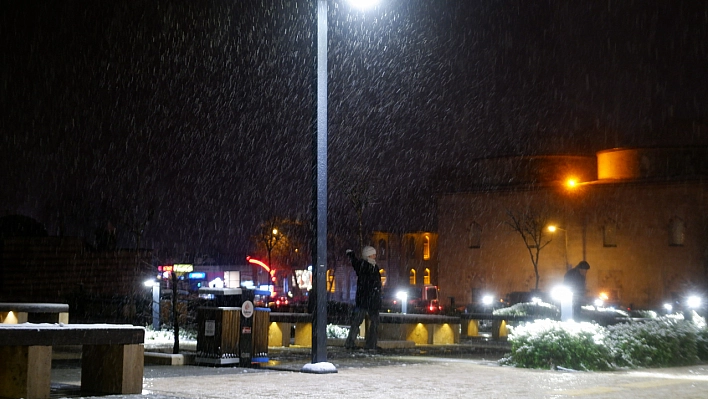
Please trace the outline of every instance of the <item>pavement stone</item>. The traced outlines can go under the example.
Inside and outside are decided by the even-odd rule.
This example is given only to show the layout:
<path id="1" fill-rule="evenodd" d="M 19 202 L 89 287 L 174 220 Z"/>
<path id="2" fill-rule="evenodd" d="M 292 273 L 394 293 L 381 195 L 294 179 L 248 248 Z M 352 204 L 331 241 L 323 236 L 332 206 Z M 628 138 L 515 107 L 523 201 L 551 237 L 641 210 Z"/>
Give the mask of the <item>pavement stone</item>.
<path id="1" fill-rule="evenodd" d="M 333 374 L 315 374 L 298 372 L 303 366 L 311 361 L 310 348 L 270 348 L 271 364 L 256 369 L 232 367 L 176 366 L 145 365 L 143 394 L 102 396 L 103 398 L 148 399 L 189 398 L 334 398 L 353 395 L 358 398 L 381 398 L 394 399 L 398 397 L 457 398 L 667 398 L 708 398 L 708 364 L 684 367 L 603 372 L 585 372 L 523 369 L 498 365 L 497 360 L 504 355 L 503 348 L 468 345 L 446 345 L 442 346 L 417 346 L 413 349 L 384 350 L 375 352 L 363 351 L 349 351 L 339 347 L 328 347 L 328 361 L 336 366 L 337 372 Z M 52 368 L 54 387 L 52 398 L 69 397 L 91 397 L 75 388 L 80 378 L 78 365 L 69 363 Z M 66 384 L 74 384 L 74 391 Z"/>

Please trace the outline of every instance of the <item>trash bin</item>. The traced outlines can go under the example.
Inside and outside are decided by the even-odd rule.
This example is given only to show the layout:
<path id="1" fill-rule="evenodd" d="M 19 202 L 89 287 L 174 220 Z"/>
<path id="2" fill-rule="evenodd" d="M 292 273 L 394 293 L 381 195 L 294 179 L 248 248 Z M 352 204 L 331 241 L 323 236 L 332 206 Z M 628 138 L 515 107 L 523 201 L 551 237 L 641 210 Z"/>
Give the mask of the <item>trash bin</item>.
<path id="1" fill-rule="evenodd" d="M 197 353 L 195 359 L 196 364 L 219 365 L 238 365 L 242 367 L 253 367 L 268 361 L 268 329 L 270 321 L 270 309 L 263 307 L 255 307 L 254 302 L 260 303 L 259 297 L 270 293 L 255 290 L 237 289 L 210 289 L 199 289 L 200 294 L 214 295 L 214 304 L 235 304 L 239 306 L 222 306 L 202 307 L 198 309 L 197 320 L 199 329 L 197 335 Z"/>
<path id="2" fill-rule="evenodd" d="M 270 310 L 267 306 L 268 300 L 270 295 L 270 291 L 254 290 L 244 290 L 242 296 L 243 302 L 241 306 L 240 329 L 239 345 L 240 353 L 240 360 L 239 365 L 242 367 L 252 367 L 261 363 L 268 362 L 268 330 L 270 322 Z"/>

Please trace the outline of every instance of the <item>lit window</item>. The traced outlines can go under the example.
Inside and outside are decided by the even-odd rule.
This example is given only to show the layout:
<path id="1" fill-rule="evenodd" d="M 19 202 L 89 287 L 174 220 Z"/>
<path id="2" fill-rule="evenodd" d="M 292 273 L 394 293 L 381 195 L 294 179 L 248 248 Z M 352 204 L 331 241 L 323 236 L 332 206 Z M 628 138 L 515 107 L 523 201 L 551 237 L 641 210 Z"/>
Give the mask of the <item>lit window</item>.
<path id="1" fill-rule="evenodd" d="M 468 248 L 481 248 L 481 240 L 482 226 L 475 222 L 471 222 L 468 233 Z"/>
<path id="2" fill-rule="evenodd" d="M 430 269 L 428 268 L 426 268 L 424 272 L 424 284 L 431 284 L 431 276 Z"/>
<path id="3" fill-rule="evenodd" d="M 384 270 L 383 268 L 379 270 L 381 277 L 382 287 L 385 287 L 387 280 L 385 268 Z"/>
<path id="4" fill-rule="evenodd" d="M 424 236 L 423 245 L 423 260 L 429 260 L 430 258 L 430 237 L 427 235 Z"/>
<path id="5" fill-rule="evenodd" d="M 225 271 L 224 274 L 224 283 L 225 287 L 230 288 L 236 288 L 240 287 L 240 271 Z"/>
<path id="6" fill-rule="evenodd" d="M 416 273 L 415 269 L 411 269 L 410 271 L 409 280 L 410 285 L 416 285 L 416 281 L 417 281 L 416 277 Z"/>
<path id="7" fill-rule="evenodd" d="M 327 292 L 334 293 L 336 288 L 336 283 L 334 274 L 333 270 L 328 269 L 326 273 L 327 288 Z"/>
<path id="8" fill-rule="evenodd" d="M 673 218 L 670 220 L 669 231 L 669 246 L 683 246 L 685 238 L 685 228 L 684 221 L 680 218 Z"/>

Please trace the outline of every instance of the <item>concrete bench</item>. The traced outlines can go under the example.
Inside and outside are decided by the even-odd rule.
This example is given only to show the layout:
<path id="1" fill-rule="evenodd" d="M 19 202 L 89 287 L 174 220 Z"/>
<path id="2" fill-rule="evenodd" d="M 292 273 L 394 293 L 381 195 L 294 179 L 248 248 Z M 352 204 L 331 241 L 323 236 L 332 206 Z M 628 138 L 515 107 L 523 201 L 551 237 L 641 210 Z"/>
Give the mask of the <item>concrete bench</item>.
<path id="1" fill-rule="evenodd" d="M 268 336 L 268 346 L 281 346 L 286 347 L 290 346 L 291 329 L 295 325 L 295 332 L 293 344 L 297 346 L 310 347 L 312 343 L 312 314 L 308 313 L 294 313 L 270 312 L 270 322 Z"/>
<path id="2" fill-rule="evenodd" d="M 31 322 L 32 323 L 60 323 L 69 324 L 69 304 L 43 303 L 0 303 L 0 323 L 5 324 L 15 324 Z"/>
<path id="3" fill-rule="evenodd" d="M 140 394 L 142 390 L 144 363 L 144 344 L 145 328 L 128 325 L 85 324 L 0 324 L 0 393 L 0 397 L 14 398 L 43 399 L 49 398 L 52 351 L 53 346 L 82 345 L 81 392 L 89 392 L 99 394 Z"/>
<path id="4" fill-rule="evenodd" d="M 507 323 L 511 321 L 533 321 L 539 318 L 535 316 L 524 316 L 502 315 L 496 315 L 489 313 L 464 313 L 459 316 L 462 322 L 462 336 L 473 337 L 479 336 L 479 322 L 482 320 L 488 320 L 492 321 L 492 339 L 506 339 L 508 335 Z"/>
<path id="5" fill-rule="evenodd" d="M 411 341 L 417 344 L 446 344 L 459 343 L 460 335 L 460 319 L 453 317 L 434 315 L 387 313 L 381 313 L 378 334 L 379 341 Z M 295 330 L 294 345 L 306 347 L 310 347 L 312 343 L 312 315 L 308 313 L 280 313 L 274 312 L 270 314 L 269 339 L 269 346 L 290 346 L 290 331 L 294 324 Z M 364 321 L 360 329 L 360 334 L 365 334 Z"/>
<path id="6" fill-rule="evenodd" d="M 382 313 L 380 316 L 380 322 L 378 332 L 378 336 L 379 340 L 401 340 L 412 341 L 418 345 L 434 344 L 438 345 L 443 344 L 458 344 L 460 341 L 460 318 L 440 315 L 416 314 L 388 313 Z"/>

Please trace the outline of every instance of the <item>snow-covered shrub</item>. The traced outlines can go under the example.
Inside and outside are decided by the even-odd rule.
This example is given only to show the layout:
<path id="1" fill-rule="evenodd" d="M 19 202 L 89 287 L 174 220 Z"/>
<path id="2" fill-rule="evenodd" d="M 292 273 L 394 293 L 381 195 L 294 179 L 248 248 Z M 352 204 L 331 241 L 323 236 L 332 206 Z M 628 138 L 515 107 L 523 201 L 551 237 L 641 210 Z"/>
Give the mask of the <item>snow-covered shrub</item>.
<path id="1" fill-rule="evenodd" d="M 548 318 L 555 319 L 560 317 L 560 312 L 558 308 L 551 304 L 543 302 L 527 302 L 523 303 L 518 303 L 506 308 L 495 309 L 493 312 L 494 315 L 515 316 L 537 316 L 540 318 Z"/>
<path id="2" fill-rule="evenodd" d="M 636 310 L 632 311 L 632 316 L 637 317 L 652 319 L 659 317 L 657 312 L 652 310 Z"/>
<path id="3" fill-rule="evenodd" d="M 349 328 L 336 325 L 332 324 L 327 324 L 327 339 L 343 339 L 347 338 L 349 332 Z"/>
<path id="4" fill-rule="evenodd" d="M 623 323 L 608 327 L 608 343 L 613 356 L 614 363 L 619 366 L 632 367 L 662 367 L 695 364 L 698 359 L 698 341 L 701 340 L 702 350 L 705 350 L 705 328 L 701 328 L 694 322 L 674 318 L 662 317 L 635 323 Z"/>
<path id="5" fill-rule="evenodd" d="M 699 328 L 696 339 L 697 349 L 697 355 L 700 360 L 704 361 L 708 361 L 708 328 L 702 327 L 704 328 Z"/>
<path id="6" fill-rule="evenodd" d="M 612 368 L 610 361 L 611 357 L 606 345 L 605 338 L 606 331 L 603 327 L 590 323 L 560 322 L 547 319 L 528 323 L 512 328 L 508 338 L 512 344 L 512 352 L 510 356 L 501 360 L 502 364 L 528 368 L 554 368 L 558 367 L 579 370 L 607 370 Z"/>
<path id="7" fill-rule="evenodd" d="M 708 330 L 704 319 L 696 315 L 690 320 L 685 320 L 679 315 L 669 315 L 639 322 L 623 323 L 605 327 L 592 323 L 560 322 L 549 320 L 539 320 L 516 327 L 511 327 L 509 338 L 512 344 L 512 353 L 499 363 L 521 367 L 538 368 L 560 367 L 581 370 L 606 370 L 615 367 L 663 367 L 695 364 L 700 360 L 708 360 Z"/>
<path id="8" fill-rule="evenodd" d="M 151 325 L 146 326 L 145 337 L 146 342 L 154 341 L 161 342 L 174 342 L 174 334 L 172 329 L 167 327 L 163 326 L 161 330 L 155 331 Z M 196 341 L 197 332 L 192 329 L 185 328 L 181 328 L 179 335 L 181 341 Z"/>

